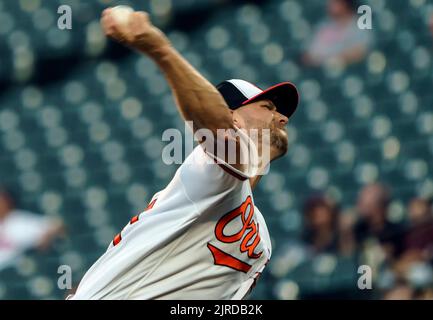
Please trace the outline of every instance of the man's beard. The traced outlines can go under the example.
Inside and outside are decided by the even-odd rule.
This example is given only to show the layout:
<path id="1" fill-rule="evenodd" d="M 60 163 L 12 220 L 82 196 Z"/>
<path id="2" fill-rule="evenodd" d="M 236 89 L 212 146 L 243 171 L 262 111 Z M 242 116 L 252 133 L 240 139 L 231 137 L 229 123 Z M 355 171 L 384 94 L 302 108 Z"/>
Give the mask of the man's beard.
<path id="1" fill-rule="evenodd" d="M 288 149 L 288 140 L 287 131 L 285 135 L 282 131 L 286 131 L 282 128 L 279 128 L 274 125 L 272 125 L 270 129 L 270 141 L 271 147 L 275 148 L 280 153 L 280 157 L 287 153 Z"/>
<path id="2" fill-rule="evenodd" d="M 257 121 L 255 124 L 259 131 L 259 137 L 260 141 L 269 147 L 275 150 L 278 158 L 286 154 L 288 150 L 288 136 L 285 127 L 277 127 L 273 121 L 270 125 L 262 121 Z M 266 152 L 264 149 L 262 152 Z M 285 131 L 285 133 L 281 131 Z M 270 151 L 268 148 L 268 152 Z"/>

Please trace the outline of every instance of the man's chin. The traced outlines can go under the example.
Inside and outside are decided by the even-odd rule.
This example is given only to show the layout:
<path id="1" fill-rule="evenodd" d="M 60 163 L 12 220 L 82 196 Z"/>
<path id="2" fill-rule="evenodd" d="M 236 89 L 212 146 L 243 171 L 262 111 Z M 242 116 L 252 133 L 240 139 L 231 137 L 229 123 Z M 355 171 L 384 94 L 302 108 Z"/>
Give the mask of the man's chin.
<path id="1" fill-rule="evenodd" d="M 283 155 L 287 154 L 288 150 L 288 141 L 287 143 L 283 144 L 281 148 L 280 147 L 281 155 L 279 156 L 285 156 Z"/>
<path id="2" fill-rule="evenodd" d="M 272 145 L 277 151 L 278 157 L 284 156 L 287 152 L 289 143 L 288 144 L 288 139 L 287 135 L 277 135 L 273 141 Z"/>

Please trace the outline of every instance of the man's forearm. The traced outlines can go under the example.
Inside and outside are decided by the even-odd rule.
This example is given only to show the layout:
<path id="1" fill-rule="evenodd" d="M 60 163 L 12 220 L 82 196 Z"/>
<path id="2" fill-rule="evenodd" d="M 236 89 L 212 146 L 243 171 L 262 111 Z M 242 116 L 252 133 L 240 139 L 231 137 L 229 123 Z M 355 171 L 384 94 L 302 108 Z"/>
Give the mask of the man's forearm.
<path id="1" fill-rule="evenodd" d="M 108 8 L 102 12 L 101 25 L 106 35 L 151 57 L 158 65 L 165 76 L 173 92 L 176 102 L 181 114 L 185 120 L 194 122 L 194 130 L 205 128 L 210 129 L 214 134 L 218 128 L 225 129 L 232 127 L 232 119 L 230 110 L 216 88 L 211 84 L 173 48 L 169 40 L 163 32 L 154 26 L 152 24 L 147 13 L 143 12 L 136 12 L 130 13 L 126 23 L 120 23 L 116 19 L 112 8 Z"/>
<path id="2" fill-rule="evenodd" d="M 196 129 L 206 128 L 214 131 L 219 128 L 223 129 L 232 128 L 231 114 L 225 101 L 217 89 L 204 77 L 185 59 L 180 54 L 171 44 L 149 52 L 145 52 L 155 61 L 165 76 L 173 92 L 176 102 L 181 114 L 186 121 L 193 121 L 195 131 Z"/>

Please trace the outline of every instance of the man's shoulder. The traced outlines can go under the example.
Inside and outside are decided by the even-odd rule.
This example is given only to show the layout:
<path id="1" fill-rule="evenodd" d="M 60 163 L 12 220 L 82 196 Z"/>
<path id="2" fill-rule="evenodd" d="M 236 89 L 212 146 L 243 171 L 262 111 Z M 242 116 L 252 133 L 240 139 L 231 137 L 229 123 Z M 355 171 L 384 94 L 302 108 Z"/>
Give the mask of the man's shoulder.
<path id="1" fill-rule="evenodd" d="M 239 181 L 243 182 L 254 176 L 255 170 L 252 174 L 251 170 L 243 172 L 232 165 L 223 160 L 216 155 L 206 150 L 202 145 L 198 145 L 193 151 L 186 159 L 179 169 L 182 171 L 183 170 L 195 175 L 205 174 L 208 175 L 215 175 L 219 177 L 223 176 L 227 176 L 231 178 L 235 178 L 235 181 Z"/>

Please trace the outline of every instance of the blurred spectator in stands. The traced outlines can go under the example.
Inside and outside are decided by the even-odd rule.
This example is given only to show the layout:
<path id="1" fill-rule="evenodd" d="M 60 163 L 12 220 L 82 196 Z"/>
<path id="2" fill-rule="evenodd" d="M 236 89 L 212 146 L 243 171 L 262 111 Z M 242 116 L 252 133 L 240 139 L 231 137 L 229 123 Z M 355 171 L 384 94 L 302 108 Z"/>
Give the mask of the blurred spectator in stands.
<path id="1" fill-rule="evenodd" d="M 383 299 L 386 300 L 412 300 L 414 297 L 414 291 L 410 285 L 406 283 L 403 282 L 398 284 L 392 288 L 388 290 L 387 291 L 384 295 Z"/>
<path id="2" fill-rule="evenodd" d="M 331 200 L 323 196 L 313 196 L 307 200 L 304 206 L 304 222 L 303 239 L 306 245 L 315 253 L 321 253 L 325 252 L 332 253 L 336 253 L 339 251 L 338 226 L 338 209 L 335 203 Z"/>
<path id="3" fill-rule="evenodd" d="M 408 211 L 410 224 L 413 226 L 419 225 L 429 221 L 433 218 L 432 207 L 431 209 L 432 202 L 431 200 L 422 198 L 413 198 L 409 204 Z"/>
<path id="4" fill-rule="evenodd" d="M 408 250 L 403 252 L 403 253 L 399 258 L 393 265 L 394 273 L 397 279 L 405 280 L 410 282 L 413 286 L 428 285 L 433 284 L 433 272 L 431 267 L 425 259 L 424 255 L 421 251 L 417 250 Z"/>
<path id="5" fill-rule="evenodd" d="M 59 221 L 36 214 L 15 208 L 15 197 L 13 197 L 11 192 L 4 188 L 0 187 L 0 270 L 12 263 L 16 257 L 26 250 L 32 248 L 43 250 L 47 249 L 55 238 L 63 233 L 63 224 Z"/>
<path id="6" fill-rule="evenodd" d="M 364 187 L 359 194 L 357 204 L 358 220 L 355 226 L 355 235 L 357 243 L 362 247 L 373 243 L 372 247 L 378 244 L 384 249 L 385 258 L 393 258 L 401 253 L 403 245 L 403 230 L 401 225 L 387 220 L 388 207 L 391 199 L 389 190 L 386 186 L 376 183 Z"/>
<path id="7" fill-rule="evenodd" d="M 352 209 L 345 209 L 339 216 L 338 231 L 339 235 L 340 249 L 340 254 L 345 256 L 349 256 L 355 253 L 356 247 L 356 238 L 353 230 L 356 220 L 356 212 Z"/>
<path id="8" fill-rule="evenodd" d="M 371 30 L 358 29 L 357 21 L 358 17 L 356 13 L 357 9 L 357 4 L 355 0 L 329 0 L 327 5 L 328 19 L 320 23 L 317 27 L 312 37 L 308 42 L 303 58 L 305 64 L 315 66 L 335 60 L 344 64 L 351 64 L 362 60 L 366 54 L 372 41 L 371 36 Z"/>
<path id="9" fill-rule="evenodd" d="M 420 300 L 433 300 L 433 286 L 428 288 L 419 291 L 419 292 L 416 293 L 415 299 Z"/>
<path id="10" fill-rule="evenodd" d="M 431 207 L 431 200 L 419 198 L 413 198 L 408 207 L 409 223 L 409 229 L 406 233 L 404 240 L 404 249 L 409 252 L 415 251 L 422 255 L 425 260 L 433 260 L 433 217 Z"/>
<path id="11" fill-rule="evenodd" d="M 431 263 L 433 250 L 433 226 L 431 212 L 431 203 L 429 200 L 420 198 L 413 198 L 408 205 L 408 215 L 409 219 L 403 239 L 403 243 L 402 252 L 391 261 L 389 261 L 388 267 L 396 284 L 385 293 L 384 299 L 433 299 L 433 268 Z"/>

